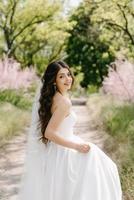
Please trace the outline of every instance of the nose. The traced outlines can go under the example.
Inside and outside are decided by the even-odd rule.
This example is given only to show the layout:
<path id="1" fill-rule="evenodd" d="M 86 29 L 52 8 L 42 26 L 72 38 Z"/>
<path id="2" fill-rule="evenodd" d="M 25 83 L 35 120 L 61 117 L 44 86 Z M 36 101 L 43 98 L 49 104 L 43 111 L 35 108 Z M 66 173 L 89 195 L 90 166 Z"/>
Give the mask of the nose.
<path id="1" fill-rule="evenodd" d="M 66 80 L 67 82 L 71 82 L 71 79 L 73 78 L 66 76 Z"/>

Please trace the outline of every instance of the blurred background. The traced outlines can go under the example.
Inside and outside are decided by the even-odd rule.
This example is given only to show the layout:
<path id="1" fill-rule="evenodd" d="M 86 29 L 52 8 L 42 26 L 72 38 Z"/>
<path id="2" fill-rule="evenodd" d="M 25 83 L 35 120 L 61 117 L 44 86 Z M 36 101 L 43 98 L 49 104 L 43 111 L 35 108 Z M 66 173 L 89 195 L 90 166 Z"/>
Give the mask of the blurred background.
<path id="1" fill-rule="evenodd" d="M 73 88 L 70 92 L 72 98 L 85 98 L 88 111 L 93 125 L 93 129 L 104 134 L 107 138 L 104 145 L 106 150 L 117 162 L 119 169 L 123 191 L 124 200 L 134 200 L 134 63 L 134 0 L 37 0 L 1 0 L 0 3 L 0 152 L 7 143 L 16 136 L 21 134 L 28 125 L 29 127 L 32 105 L 35 93 L 37 87 L 41 76 L 48 64 L 48 63 L 57 59 L 61 59 L 67 62 L 75 75 L 75 83 Z"/>

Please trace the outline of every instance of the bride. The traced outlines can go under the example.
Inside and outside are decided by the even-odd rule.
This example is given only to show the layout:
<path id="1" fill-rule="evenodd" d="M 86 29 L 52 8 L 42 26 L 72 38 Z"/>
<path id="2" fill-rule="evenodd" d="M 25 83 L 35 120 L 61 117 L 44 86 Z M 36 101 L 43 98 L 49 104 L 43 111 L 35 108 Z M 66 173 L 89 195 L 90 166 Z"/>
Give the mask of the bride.
<path id="1" fill-rule="evenodd" d="M 41 83 L 36 94 L 33 106 L 31 124 L 29 132 L 25 158 L 24 171 L 21 180 L 21 185 L 19 191 L 19 200 L 122 200 L 122 194 L 119 176 L 116 164 L 98 147 L 94 144 L 90 142 L 86 142 L 81 138 L 73 134 L 73 128 L 77 119 L 76 113 L 72 109 L 72 104 L 68 92 L 72 87 L 74 80 L 73 74 L 67 64 L 62 61 L 56 61 L 49 64 L 41 80 Z"/>

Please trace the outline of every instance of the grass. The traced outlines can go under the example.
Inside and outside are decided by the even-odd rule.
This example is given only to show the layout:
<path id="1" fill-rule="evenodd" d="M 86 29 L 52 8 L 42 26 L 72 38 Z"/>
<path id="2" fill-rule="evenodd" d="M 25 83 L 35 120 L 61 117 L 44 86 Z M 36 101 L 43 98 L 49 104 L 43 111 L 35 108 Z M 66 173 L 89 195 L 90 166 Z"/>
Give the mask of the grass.
<path id="1" fill-rule="evenodd" d="M 1 102 L 0 105 L 1 109 L 0 110 L 0 146 L 4 145 L 6 142 L 14 136 L 18 134 L 22 131 L 23 131 L 24 127 L 27 127 L 25 126 L 29 125 L 30 119 L 30 112 L 25 110 L 22 110 L 9 103 L 7 103 Z"/>
<path id="2" fill-rule="evenodd" d="M 31 107 L 32 103 L 33 102 L 29 99 L 31 98 L 25 97 L 25 93 L 20 90 L 19 91 L 13 90 L 3 90 L 5 91 L 0 91 L 0 102 L 8 102 L 19 108 L 24 109 L 29 109 Z"/>
<path id="3" fill-rule="evenodd" d="M 107 132 L 111 135 L 120 139 L 120 142 L 122 139 L 122 143 L 124 141 L 125 143 L 126 139 L 126 138 L 130 139 L 130 142 L 132 138 L 133 140 L 134 124 L 134 104 L 124 104 L 126 105 L 118 106 L 112 106 L 106 107 L 103 113 L 104 113 L 103 120 L 104 124 L 104 128 L 105 126 Z"/>
<path id="4" fill-rule="evenodd" d="M 4 90 L 0 90 L 0 102 L 3 103 L 1 102 L 6 102 L 10 103 L 18 108 L 25 110 L 27 110 L 31 108 L 33 99 L 34 98 L 37 86 L 38 83 L 36 82 L 32 84 L 31 85 L 29 88 L 25 89 L 23 88 L 18 90 L 8 89 Z"/>
<path id="5" fill-rule="evenodd" d="M 94 129 L 98 129 L 99 131 L 103 132 L 108 136 L 104 144 L 105 148 L 111 156 L 116 162 L 118 166 L 121 179 L 122 187 L 124 196 L 124 200 L 130 200 L 134 199 L 134 104 L 132 103 L 122 102 L 124 101 L 114 99 L 113 97 L 99 94 L 92 94 L 89 98 L 87 104 L 92 121 L 92 125 L 93 123 Z"/>
<path id="6" fill-rule="evenodd" d="M 108 108 L 108 106 L 104 112 L 103 122 L 104 128 L 108 134 L 110 134 L 114 139 L 113 148 L 114 146 L 114 151 L 116 150 L 120 156 L 119 163 L 120 161 L 120 171 L 122 183 L 122 185 L 124 193 L 126 199 L 134 199 L 134 153 L 134 104 L 124 104 L 124 105 L 117 107 L 118 106 L 113 107 L 113 106 Z M 119 145 L 120 143 L 120 147 L 119 149 Z"/>
<path id="7" fill-rule="evenodd" d="M 0 136 L 0 146 L 4 145 L 4 144 L 14 136 L 19 134 L 23 131 L 25 127 L 29 125 L 30 121 L 32 104 L 34 95 L 35 95 L 36 86 L 34 83 L 29 89 L 25 91 L 24 89 L 16 90 L 8 90 L 0 91 Z"/>

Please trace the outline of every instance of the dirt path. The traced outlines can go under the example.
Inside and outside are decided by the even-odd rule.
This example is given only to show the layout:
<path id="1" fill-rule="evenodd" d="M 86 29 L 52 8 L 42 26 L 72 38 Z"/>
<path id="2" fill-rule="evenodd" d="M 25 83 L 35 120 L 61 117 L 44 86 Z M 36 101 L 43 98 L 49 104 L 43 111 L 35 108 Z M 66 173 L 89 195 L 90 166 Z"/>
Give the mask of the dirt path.
<path id="1" fill-rule="evenodd" d="M 27 134 L 27 129 L 26 129 L 24 134 L 17 136 L 13 139 L 6 145 L 5 145 L 3 149 L 0 150 L 0 199 L 3 200 L 16 200 L 17 198 L 17 191 L 18 193 L 20 179 L 23 167 L 24 157 L 25 153 L 25 149 L 27 137 L 26 132 Z M 85 105 L 76 105 L 72 107 L 74 108 L 73 109 L 76 113 L 78 117 L 78 119 L 74 129 L 74 133 L 83 137 L 95 143 L 102 148 L 103 148 L 103 141 L 97 132 L 93 131 L 90 130 L 90 118 L 89 114 Z"/>

